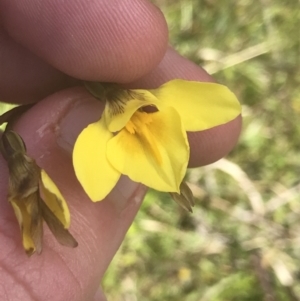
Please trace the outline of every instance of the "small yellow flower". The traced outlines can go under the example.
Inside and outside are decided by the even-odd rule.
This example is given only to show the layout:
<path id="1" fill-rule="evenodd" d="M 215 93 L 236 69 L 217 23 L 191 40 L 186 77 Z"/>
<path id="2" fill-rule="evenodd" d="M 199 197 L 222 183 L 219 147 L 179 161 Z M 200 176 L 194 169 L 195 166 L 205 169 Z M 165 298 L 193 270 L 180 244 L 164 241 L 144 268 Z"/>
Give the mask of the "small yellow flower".
<path id="1" fill-rule="evenodd" d="M 23 247 L 29 256 L 36 252 L 41 254 L 42 248 L 43 226 L 43 220 L 46 222 L 49 228 L 60 244 L 72 247 L 77 247 L 77 242 L 67 230 L 70 224 L 70 215 L 67 203 L 54 183 L 44 170 L 40 169 L 33 159 L 26 154 L 25 144 L 19 135 L 13 131 L 5 131 L 1 137 L 0 150 L 8 164 L 9 172 L 9 178 L 8 199 L 13 208 L 22 232 Z"/>
<path id="2" fill-rule="evenodd" d="M 123 90 L 112 84 L 88 83 L 87 87 L 92 94 L 98 98 L 106 100 L 106 105 L 102 116 L 99 121 L 91 124 L 81 132 L 75 144 L 73 155 L 73 163 L 76 175 L 86 192 L 93 201 L 103 200 L 116 184 L 121 174 L 127 175 L 130 179 L 160 191 L 181 194 L 180 186 L 186 171 L 189 158 L 189 146 L 186 132 L 205 130 L 231 121 L 240 114 L 240 105 L 234 94 L 225 86 L 213 83 L 205 83 L 181 80 L 173 80 L 153 90 Z"/>

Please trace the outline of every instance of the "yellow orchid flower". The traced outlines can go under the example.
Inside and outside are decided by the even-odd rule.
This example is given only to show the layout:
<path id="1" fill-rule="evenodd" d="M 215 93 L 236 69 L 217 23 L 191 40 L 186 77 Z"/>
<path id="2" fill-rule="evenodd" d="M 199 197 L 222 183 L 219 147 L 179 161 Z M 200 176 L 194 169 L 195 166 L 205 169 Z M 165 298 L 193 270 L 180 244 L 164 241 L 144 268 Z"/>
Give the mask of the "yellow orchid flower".
<path id="1" fill-rule="evenodd" d="M 9 176 L 8 199 L 13 208 L 19 224 L 22 234 L 23 247 L 29 256 L 36 252 L 39 254 L 42 250 L 43 224 L 43 220 L 46 222 L 49 228 L 60 244 L 71 247 L 77 247 L 77 242 L 67 230 L 70 224 L 70 213 L 66 201 L 54 183 L 44 170 L 40 169 L 33 159 L 27 155 L 25 145 L 21 137 L 15 131 L 5 131 L 1 137 L 0 150 L 8 164 Z"/>
<path id="2" fill-rule="evenodd" d="M 86 192 L 93 201 L 103 200 L 116 184 L 121 174 L 127 175 L 131 180 L 142 183 L 156 190 L 178 194 L 183 202 L 187 203 L 180 187 L 186 171 L 189 158 L 189 146 L 186 131 L 202 131 L 231 121 L 240 114 L 240 105 L 234 94 L 226 87 L 219 84 L 180 80 L 176 79 L 168 82 L 157 89 L 149 90 L 136 89 L 128 90 L 123 89 L 113 84 L 87 83 L 88 90 L 99 99 L 106 101 L 105 108 L 100 120 L 87 126 L 79 135 L 75 144 L 73 154 L 73 163 L 76 175 L 81 184 Z"/>

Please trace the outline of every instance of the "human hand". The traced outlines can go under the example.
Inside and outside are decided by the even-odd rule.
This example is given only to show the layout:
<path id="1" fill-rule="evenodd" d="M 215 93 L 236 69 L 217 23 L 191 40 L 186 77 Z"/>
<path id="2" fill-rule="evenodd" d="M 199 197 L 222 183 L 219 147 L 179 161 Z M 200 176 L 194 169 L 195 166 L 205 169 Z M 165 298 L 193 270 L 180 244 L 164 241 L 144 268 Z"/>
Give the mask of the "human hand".
<path id="1" fill-rule="evenodd" d="M 80 244 L 75 250 L 60 246 L 49 232 L 45 230 L 43 254 L 27 258 L 22 246 L 19 228 L 11 206 L 7 201 L 7 169 L 5 160 L 0 159 L 0 198 L 1 202 L 0 223 L 0 299 L 4 301 L 13 300 L 79 300 L 105 300 L 100 290 L 96 293 L 102 276 L 119 246 L 139 207 L 146 189 L 141 185 L 131 182 L 125 176 L 106 200 L 93 204 L 86 196 L 74 175 L 71 159 L 71 153 L 76 137 L 86 125 L 99 119 L 103 106 L 81 87 L 74 86 L 81 83 L 75 79 L 126 83 L 129 87 L 154 88 L 169 80 L 176 78 L 203 81 L 214 80 L 197 66 L 180 56 L 173 50 L 167 47 L 167 30 L 163 15 L 148 1 L 127 0 L 79 1 L 74 2 L 44 0 L 43 2 L 35 0 L 20 1 L 14 0 L 0 0 L 1 27 L 0 36 L 1 49 L 0 62 L 0 98 L 5 101 L 24 103 L 40 101 L 19 119 L 15 127 L 26 143 L 28 152 L 49 174 L 61 190 L 69 205 L 72 219 L 70 231 Z M 226 124 L 206 131 L 189 134 L 191 150 L 190 166 L 201 166 L 212 162 L 226 155 L 236 143 L 240 130 L 241 120 L 238 118 Z"/>

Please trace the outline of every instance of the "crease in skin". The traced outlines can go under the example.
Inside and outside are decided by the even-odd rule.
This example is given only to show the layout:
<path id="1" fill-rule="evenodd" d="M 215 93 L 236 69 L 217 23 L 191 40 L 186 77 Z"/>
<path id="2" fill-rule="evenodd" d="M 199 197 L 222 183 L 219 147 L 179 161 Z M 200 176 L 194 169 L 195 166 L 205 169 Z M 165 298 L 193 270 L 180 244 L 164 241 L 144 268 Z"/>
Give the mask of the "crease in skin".
<path id="1" fill-rule="evenodd" d="M 73 287 L 79 287 L 79 297 L 78 299 L 78 294 L 76 294 L 76 299 L 72 298 L 70 298 L 71 296 L 68 297 L 73 300 L 79 299 L 78 300 L 84 300 L 85 295 L 84 292 L 84 287 L 80 280 L 77 278 L 75 274 L 67 263 L 63 257 L 60 253 L 55 251 L 52 249 L 53 254 L 62 262 L 66 269 L 72 277 L 72 278 L 77 285 L 74 285 L 73 283 Z"/>

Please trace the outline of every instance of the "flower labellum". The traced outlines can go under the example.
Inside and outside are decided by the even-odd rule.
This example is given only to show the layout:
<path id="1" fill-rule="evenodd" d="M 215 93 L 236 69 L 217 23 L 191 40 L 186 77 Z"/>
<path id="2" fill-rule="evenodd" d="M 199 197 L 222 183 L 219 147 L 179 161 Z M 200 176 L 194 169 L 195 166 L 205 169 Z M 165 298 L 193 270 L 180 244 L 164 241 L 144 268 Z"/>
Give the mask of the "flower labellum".
<path id="1" fill-rule="evenodd" d="M 116 184 L 122 174 L 126 175 L 132 180 L 157 190 L 171 193 L 172 197 L 189 211 L 193 202 L 186 184 L 182 184 L 187 168 L 190 150 L 186 131 L 202 131 L 228 122 L 236 118 L 241 112 L 240 105 L 234 94 L 226 87 L 219 84 L 180 80 L 176 79 L 168 82 L 157 89 L 149 90 L 135 89 L 125 90 L 115 84 L 90 82 L 86 83 L 86 87 L 96 98 L 106 101 L 105 109 L 99 121 L 89 125 L 80 133 L 75 144 L 73 154 L 73 164 L 77 178 L 92 201 L 103 200 Z"/>
<path id="2" fill-rule="evenodd" d="M 70 247 L 77 247 L 77 242 L 67 229 L 70 224 L 70 215 L 68 207 L 65 200 L 56 186 L 44 170 L 40 169 L 33 159 L 26 154 L 26 148 L 22 138 L 15 132 L 10 130 L 4 132 L 1 138 L 0 145 L 1 152 L 8 164 L 9 172 L 9 178 L 8 199 L 13 208 L 22 232 L 23 247 L 29 256 L 36 252 L 39 254 L 42 250 L 43 224 L 43 220 L 46 222 L 49 228 L 60 244 Z"/>

